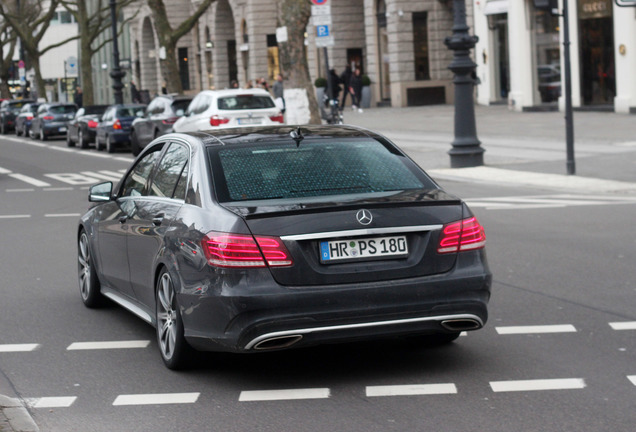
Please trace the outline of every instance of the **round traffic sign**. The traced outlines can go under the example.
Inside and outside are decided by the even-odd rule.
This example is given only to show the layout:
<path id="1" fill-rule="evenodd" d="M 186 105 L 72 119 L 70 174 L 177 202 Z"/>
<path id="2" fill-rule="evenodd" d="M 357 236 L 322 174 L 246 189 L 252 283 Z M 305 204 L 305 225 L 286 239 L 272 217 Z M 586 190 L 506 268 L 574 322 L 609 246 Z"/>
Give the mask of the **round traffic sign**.
<path id="1" fill-rule="evenodd" d="M 311 0 L 314 5 L 324 5 L 326 4 L 328 0 Z"/>

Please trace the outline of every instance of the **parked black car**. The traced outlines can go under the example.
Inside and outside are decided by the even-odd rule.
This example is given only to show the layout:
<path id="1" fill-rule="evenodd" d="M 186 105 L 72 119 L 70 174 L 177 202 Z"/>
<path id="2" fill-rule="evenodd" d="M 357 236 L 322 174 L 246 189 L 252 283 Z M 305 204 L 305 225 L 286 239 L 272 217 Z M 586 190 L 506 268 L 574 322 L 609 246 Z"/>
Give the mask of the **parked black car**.
<path id="1" fill-rule="evenodd" d="M 144 149 L 116 187 L 109 181 L 89 188 L 90 210 L 81 217 L 75 236 L 78 246 L 78 273 L 81 298 L 87 307 L 97 307 L 105 296 L 155 326 L 161 357 L 168 368 L 181 368 L 189 358 L 190 347 L 202 350 L 241 352 L 277 350 L 327 342 L 406 337 L 422 342 L 447 343 L 456 339 L 462 331 L 477 330 L 486 323 L 492 278 L 486 258 L 484 229 L 463 201 L 445 191 L 386 137 L 353 126 L 312 126 L 295 127 L 283 126 L 220 129 L 213 131 L 168 134 L 154 141 Z"/>
<path id="2" fill-rule="evenodd" d="M 131 138 L 131 150 L 134 156 L 138 155 L 143 148 L 154 139 L 164 134 L 172 132 L 172 126 L 180 117 L 184 115 L 192 98 L 187 96 L 159 95 L 152 100 L 146 109 L 144 116 L 136 118 L 132 123 Z"/>
<path id="3" fill-rule="evenodd" d="M 26 99 L 21 100 L 5 100 L 0 103 L 0 134 L 7 134 L 15 128 L 15 120 L 20 110 L 25 104 L 35 102 L 34 100 Z"/>
<path id="4" fill-rule="evenodd" d="M 96 146 L 97 150 L 101 150 L 106 149 L 108 153 L 114 152 L 117 146 L 121 144 L 130 144 L 130 138 L 131 126 L 135 118 L 143 116 L 145 111 L 146 105 L 138 104 L 122 104 L 120 105 L 112 105 L 107 108 L 100 120 L 96 133 Z"/>
<path id="5" fill-rule="evenodd" d="M 32 121 L 36 114 L 40 103 L 27 103 L 21 108 L 19 113 L 15 120 L 15 132 L 17 136 L 23 136 L 28 137 Z"/>
<path id="6" fill-rule="evenodd" d="M 65 135 L 67 130 L 67 125 L 73 118 L 78 108 L 76 104 L 62 103 L 43 103 L 38 108 L 37 114 L 33 119 L 31 124 L 30 135 L 33 138 L 38 138 L 41 140 L 45 140 L 52 136 Z"/>
<path id="7" fill-rule="evenodd" d="M 109 105 L 94 105 L 80 108 L 76 113 L 72 121 L 70 121 L 67 127 L 66 140 L 68 147 L 74 147 L 76 143 L 80 148 L 85 149 L 92 143 L 95 142 L 96 132 L 101 117 L 105 112 Z"/>

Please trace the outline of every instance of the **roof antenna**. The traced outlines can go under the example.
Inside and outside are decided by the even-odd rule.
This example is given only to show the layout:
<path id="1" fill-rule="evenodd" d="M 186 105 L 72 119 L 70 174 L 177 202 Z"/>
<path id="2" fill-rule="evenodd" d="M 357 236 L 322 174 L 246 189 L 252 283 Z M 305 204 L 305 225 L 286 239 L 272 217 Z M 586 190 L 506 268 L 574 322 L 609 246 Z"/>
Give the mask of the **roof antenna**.
<path id="1" fill-rule="evenodd" d="M 304 138 L 300 126 L 298 126 L 296 130 L 293 130 L 289 133 L 292 138 L 296 143 L 297 147 L 299 147 L 301 142 Z"/>

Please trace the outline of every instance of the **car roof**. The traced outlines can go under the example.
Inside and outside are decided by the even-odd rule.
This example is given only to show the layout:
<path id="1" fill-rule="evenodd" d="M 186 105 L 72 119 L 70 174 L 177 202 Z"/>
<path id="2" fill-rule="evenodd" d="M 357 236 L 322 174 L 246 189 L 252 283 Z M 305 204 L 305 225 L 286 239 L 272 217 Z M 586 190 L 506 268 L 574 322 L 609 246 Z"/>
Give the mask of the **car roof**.
<path id="1" fill-rule="evenodd" d="M 269 92 L 263 89 L 257 88 L 253 88 L 251 89 L 234 89 L 212 90 L 205 90 L 199 93 L 200 94 L 202 93 L 211 95 L 216 97 L 220 97 L 238 95 L 245 95 L 249 94 L 260 95 L 266 95 L 271 96 Z"/>
<path id="2" fill-rule="evenodd" d="M 360 127 L 349 125 L 308 125 L 296 126 L 284 125 L 282 126 L 244 127 L 240 128 L 227 128 L 176 134 L 179 135 L 188 135 L 199 139 L 204 145 L 231 145 L 265 141 L 278 141 L 286 139 L 293 140 L 291 136 L 292 132 L 298 133 L 299 128 L 303 139 L 320 137 L 329 138 L 371 138 L 387 142 L 386 138 L 370 130 Z"/>

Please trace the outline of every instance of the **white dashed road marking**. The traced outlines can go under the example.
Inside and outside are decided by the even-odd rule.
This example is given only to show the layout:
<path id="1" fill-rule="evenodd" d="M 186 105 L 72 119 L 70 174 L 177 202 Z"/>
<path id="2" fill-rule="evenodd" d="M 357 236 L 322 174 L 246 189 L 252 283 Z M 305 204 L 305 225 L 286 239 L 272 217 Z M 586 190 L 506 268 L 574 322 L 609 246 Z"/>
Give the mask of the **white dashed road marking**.
<path id="1" fill-rule="evenodd" d="M 21 174 L 14 173 L 8 175 L 13 178 L 18 180 L 23 181 L 37 187 L 50 187 L 51 185 L 52 184 Z"/>
<path id="2" fill-rule="evenodd" d="M 78 397 L 72 396 L 68 397 L 51 397 L 29 398 L 25 398 L 24 401 L 27 406 L 31 408 L 66 408 L 71 406 L 75 401 Z"/>
<path id="3" fill-rule="evenodd" d="M 556 333 L 577 332 L 576 328 L 572 325 L 568 324 L 562 325 L 548 325 L 526 326 L 518 326 L 496 327 L 497 333 L 501 335 L 516 334 L 529 334 L 552 333 Z"/>
<path id="4" fill-rule="evenodd" d="M 138 405 L 178 404 L 182 404 L 195 403 L 198 399 L 201 393 L 174 393 L 152 394 L 142 394 L 120 395 L 116 398 L 112 405 L 115 406 Z"/>
<path id="5" fill-rule="evenodd" d="M 379 386 L 370 386 L 366 387 L 366 396 L 369 397 L 396 396 L 431 395 L 450 394 L 457 394 L 457 388 L 455 384 L 451 383 L 445 383 L 443 384 L 429 384 L 417 385 L 419 384 L 407 385 Z"/>
<path id="6" fill-rule="evenodd" d="M 150 343 L 150 340 L 134 340 L 130 341 L 114 341 L 92 342 L 77 342 L 73 343 L 67 347 L 67 350 L 92 350 L 115 349 L 147 348 Z"/>
<path id="7" fill-rule="evenodd" d="M 0 344 L 0 352 L 28 352 L 33 351 L 39 347 L 39 344 Z"/>
<path id="8" fill-rule="evenodd" d="M 239 397 L 239 402 L 258 401 L 269 401 L 290 400 L 313 399 L 325 399 L 330 397 L 330 389 L 326 388 L 311 388 L 307 389 L 270 390 L 250 391 L 242 391 Z"/>
<path id="9" fill-rule="evenodd" d="M 613 322 L 609 323 L 612 329 L 617 330 L 636 330 L 636 321 L 632 321 L 634 322 Z"/>
<path id="10" fill-rule="evenodd" d="M 636 375 L 632 375 L 634 376 L 627 376 L 627 377 L 636 387 Z"/>
<path id="11" fill-rule="evenodd" d="M 508 381 L 494 381 L 489 383 L 494 392 L 508 392 L 527 391 L 550 390 L 558 390 L 581 389 L 586 387 L 585 380 L 578 378 L 572 378 L 568 379 L 546 379 L 530 380 Z"/>

